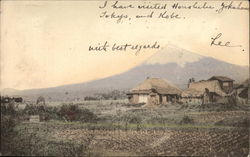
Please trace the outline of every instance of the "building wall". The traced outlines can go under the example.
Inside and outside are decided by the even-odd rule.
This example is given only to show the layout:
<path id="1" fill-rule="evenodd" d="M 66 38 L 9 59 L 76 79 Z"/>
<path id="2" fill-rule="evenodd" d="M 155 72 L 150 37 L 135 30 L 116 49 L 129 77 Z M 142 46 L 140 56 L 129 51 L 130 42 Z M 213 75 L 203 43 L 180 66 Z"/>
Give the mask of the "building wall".
<path id="1" fill-rule="evenodd" d="M 160 101 L 160 95 L 158 93 L 156 96 L 157 105 L 159 105 Z"/>
<path id="2" fill-rule="evenodd" d="M 203 99 L 203 104 L 207 104 L 210 103 L 211 99 L 209 93 L 206 93 L 205 91 Z"/>
<path id="3" fill-rule="evenodd" d="M 167 103 L 171 102 L 172 100 L 171 96 L 169 95 L 166 96 L 167 100 Z"/>
<path id="4" fill-rule="evenodd" d="M 167 96 L 166 95 L 162 95 L 162 104 L 167 104 Z"/>
<path id="5" fill-rule="evenodd" d="M 136 94 L 134 95 L 133 96 L 133 102 L 135 103 L 139 103 L 139 96 L 140 95 Z"/>
<path id="6" fill-rule="evenodd" d="M 190 104 L 197 104 L 201 105 L 203 101 L 203 98 L 199 97 L 194 97 L 190 98 L 184 97 L 185 98 L 181 98 L 181 102 L 183 103 Z"/>
<path id="7" fill-rule="evenodd" d="M 139 103 L 139 95 L 137 94 L 132 94 L 134 95 L 130 95 L 129 98 L 129 102 L 133 104 L 133 103 L 136 104 L 134 103 Z"/>
<path id="8" fill-rule="evenodd" d="M 224 104 L 233 103 L 232 100 L 234 98 L 228 97 L 216 97 L 215 102 L 218 103 Z M 231 100 L 231 101 L 230 102 L 230 100 Z"/>
<path id="9" fill-rule="evenodd" d="M 146 104 L 151 105 L 159 105 L 160 97 L 160 95 L 156 93 L 151 93 L 150 95 L 149 93 L 148 99 L 148 103 Z"/>
<path id="10" fill-rule="evenodd" d="M 175 103 L 179 101 L 179 96 L 177 95 L 162 95 L 162 103 L 161 101 L 162 104 Z"/>
<path id="11" fill-rule="evenodd" d="M 138 103 L 147 103 L 148 101 L 148 94 L 139 94 L 138 97 Z"/>
<path id="12" fill-rule="evenodd" d="M 163 104 L 174 103 L 178 102 L 179 98 L 177 95 L 160 95 L 157 93 L 153 92 L 150 94 L 144 94 L 144 96 L 141 94 L 135 94 L 128 96 L 130 104 L 131 103 L 143 103 L 143 102 L 150 105 L 156 105 Z"/>
<path id="13" fill-rule="evenodd" d="M 222 82 L 224 81 L 219 81 L 221 88 L 227 93 L 228 93 L 232 92 L 233 88 L 233 81 L 228 81 Z"/>
<path id="14" fill-rule="evenodd" d="M 128 95 L 127 94 L 129 103 L 133 103 L 133 95 Z"/>

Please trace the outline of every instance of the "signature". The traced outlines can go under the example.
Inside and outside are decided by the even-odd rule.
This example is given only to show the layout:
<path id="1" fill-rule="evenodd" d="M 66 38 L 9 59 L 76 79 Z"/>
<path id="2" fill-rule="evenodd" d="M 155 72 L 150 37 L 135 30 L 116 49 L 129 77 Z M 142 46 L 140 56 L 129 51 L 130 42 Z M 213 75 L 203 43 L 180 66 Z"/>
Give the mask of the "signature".
<path id="1" fill-rule="evenodd" d="M 212 45 L 216 46 L 229 47 L 242 47 L 242 45 L 234 45 L 229 41 L 224 42 L 220 40 L 220 38 L 222 35 L 222 33 L 218 33 L 220 34 L 217 34 L 217 36 L 210 39 L 212 40 L 210 46 L 214 46 Z"/>

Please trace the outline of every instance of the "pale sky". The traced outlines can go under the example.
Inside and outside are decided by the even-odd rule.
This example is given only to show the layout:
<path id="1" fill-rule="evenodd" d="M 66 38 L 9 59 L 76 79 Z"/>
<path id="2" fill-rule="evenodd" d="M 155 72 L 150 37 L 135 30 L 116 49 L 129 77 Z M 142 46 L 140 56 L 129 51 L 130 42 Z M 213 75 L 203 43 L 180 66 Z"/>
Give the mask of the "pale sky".
<path id="1" fill-rule="evenodd" d="M 139 64 L 158 51 L 153 50 L 143 51 L 137 56 L 130 51 L 122 52 L 108 52 L 100 53 L 88 51 L 89 45 L 95 45 L 105 42 L 123 44 L 127 43 L 132 44 L 150 44 L 156 41 L 163 47 L 169 43 L 204 56 L 210 56 L 226 62 L 238 65 L 249 65 L 249 11 L 243 10 L 225 10 L 220 14 L 212 10 L 208 11 L 202 10 L 179 10 L 175 11 L 186 18 L 182 20 L 142 19 L 138 20 L 134 19 L 117 24 L 114 20 L 99 18 L 102 12 L 106 10 L 110 13 L 114 11 L 118 14 L 127 14 L 132 17 L 136 14 L 145 14 L 151 12 L 148 10 L 140 11 L 133 9 L 114 10 L 109 7 L 104 9 L 98 9 L 105 2 L 97 1 L 1 1 L 1 88 L 29 89 L 32 88 L 44 88 L 68 84 L 84 82 L 109 76 L 123 72 Z M 234 45 L 242 45 L 242 47 L 230 47 L 210 46 L 211 38 L 215 36 L 222 32 L 221 41 L 225 42 L 229 41 Z M 221 5 L 221 1 L 213 1 L 207 3 L 216 6 Z M 159 1 L 159 3 L 166 3 L 168 7 L 175 2 L 171 1 Z M 126 1 L 120 3 L 125 4 L 132 3 L 136 5 L 142 2 L 132 2 Z M 181 4 L 192 4 L 195 2 L 186 1 Z M 246 6 L 250 5 L 245 1 L 242 6 Z M 167 8 L 167 12 L 172 12 L 173 10 Z"/>

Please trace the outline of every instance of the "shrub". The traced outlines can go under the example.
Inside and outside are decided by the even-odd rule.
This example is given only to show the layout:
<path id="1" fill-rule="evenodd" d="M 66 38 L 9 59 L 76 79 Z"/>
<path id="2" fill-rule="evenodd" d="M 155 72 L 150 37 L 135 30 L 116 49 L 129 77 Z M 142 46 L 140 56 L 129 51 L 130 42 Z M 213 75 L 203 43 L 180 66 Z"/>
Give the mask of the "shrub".
<path id="1" fill-rule="evenodd" d="M 69 121 L 75 121 L 90 122 L 94 122 L 97 120 L 97 116 L 94 113 L 87 109 L 79 109 L 78 105 L 69 104 L 66 104 L 62 105 L 58 113 L 60 119 L 63 119 Z"/>
<path id="2" fill-rule="evenodd" d="M 250 127 L 249 122 L 250 118 L 249 120 L 249 117 L 229 117 L 231 118 L 226 118 L 215 123 L 215 125 L 220 126 L 225 126 L 240 127 Z"/>
<path id="3" fill-rule="evenodd" d="M 58 109 L 55 107 L 43 105 L 37 105 L 30 104 L 26 105 L 26 106 L 22 112 L 23 116 L 28 115 L 28 116 L 33 115 L 38 115 L 40 116 L 40 120 L 43 121 L 47 121 L 53 119 L 58 119 Z"/>
<path id="4" fill-rule="evenodd" d="M 188 116 L 185 116 L 181 119 L 180 124 L 193 124 L 194 122 L 194 120 Z"/>
<path id="5" fill-rule="evenodd" d="M 15 110 L 14 105 L 13 103 L 9 103 L 7 104 L 1 104 L 1 133 L 0 131 L 1 137 L 1 150 L 0 150 L 3 155 L 12 155 L 12 151 L 13 140 L 16 134 L 16 132 L 14 129 L 17 123 L 18 123 L 18 118 L 17 113 Z"/>
<path id="6" fill-rule="evenodd" d="M 232 104 L 234 103 L 210 103 L 208 104 L 203 104 L 199 106 L 198 107 L 199 111 L 215 111 L 219 112 L 224 111 L 242 110 L 248 110 L 247 106 Z"/>
<path id="7" fill-rule="evenodd" d="M 13 132 L 15 130 L 13 130 L 16 124 L 16 119 L 14 119 L 14 117 L 7 115 L 1 115 L 1 135 L 4 136 L 8 134 L 9 133 Z"/>
<path id="8" fill-rule="evenodd" d="M 14 103 L 12 102 L 10 103 L 5 103 L 1 104 L 1 114 L 8 115 L 16 116 L 17 115 L 17 111 L 15 109 Z"/>
<path id="9" fill-rule="evenodd" d="M 122 104 L 123 106 L 130 107 L 141 107 L 146 104 L 144 103 L 139 103 L 133 104 L 127 103 L 125 104 L 126 103 Z"/>
<path id="10" fill-rule="evenodd" d="M 81 110 L 80 115 L 81 113 L 80 118 L 79 120 L 83 122 L 96 122 L 97 121 L 97 117 L 94 113 L 87 109 L 81 109 L 80 112 Z"/>
<path id="11" fill-rule="evenodd" d="M 157 124 L 164 124 L 174 122 L 173 120 L 166 117 L 162 117 L 156 116 L 158 117 L 153 117 L 147 120 L 148 123 Z"/>
<path id="12" fill-rule="evenodd" d="M 139 116 L 132 116 L 128 119 L 129 121 L 127 122 L 135 124 L 141 123 L 142 120 L 141 119 Z"/>
<path id="13" fill-rule="evenodd" d="M 39 105 L 27 104 L 24 109 L 23 112 L 24 114 L 29 115 L 36 115 L 45 111 L 45 107 L 43 105 Z"/>
<path id="14" fill-rule="evenodd" d="M 123 112 L 118 112 L 117 115 L 115 115 L 112 117 L 111 118 L 113 122 L 117 122 L 128 123 L 135 123 L 133 124 L 137 123 L 140 123 L 142 120 L 140 116 L 140 115 L 129 112 L 125 112 L 121 113 Z"/>

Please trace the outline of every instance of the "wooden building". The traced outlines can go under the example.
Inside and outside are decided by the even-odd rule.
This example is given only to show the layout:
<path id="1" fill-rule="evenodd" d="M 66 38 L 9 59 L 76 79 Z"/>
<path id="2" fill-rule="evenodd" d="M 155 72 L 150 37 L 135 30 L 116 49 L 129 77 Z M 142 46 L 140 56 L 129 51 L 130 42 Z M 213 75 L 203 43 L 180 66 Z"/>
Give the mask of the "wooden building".
<path id="1" fill-rule="evenodd" d="M 233 90 L 233 84 L 234 80 L 224 76 L 214 76 L 209 79 L 207 80 L 218 80 L 219 82 L 219 84 L 223 91 L 227 93 L 231 93 Z"/>
<path id="2" fill-rule="evenodd" d="M 166 80 L 159 78 L 148 78 L 127 93 L 128 97 L 130 103 L 135 104 L 140 103 L 144 103 L 148 105 L 157 105 L 162 104 L 173 103 L 178 102 L 181 94 L 181 90 L 167 82 Z"/>
<path id="3" fill-rule="evenodd" d="M 196 104 L 204 104 L 216 102 L 223 103 L 227 103 L 228 99 L 226 98 L 229 96 L 223 89 L 220 84 L 219 80 L 216 80 L 210 79 L 208 80 L 204 80 L 196 82 L 193 82 L 189 84 L 189 88 L 188 88 L 182 92 L 181 96 L 181 100 L 183 103 Z"/>

